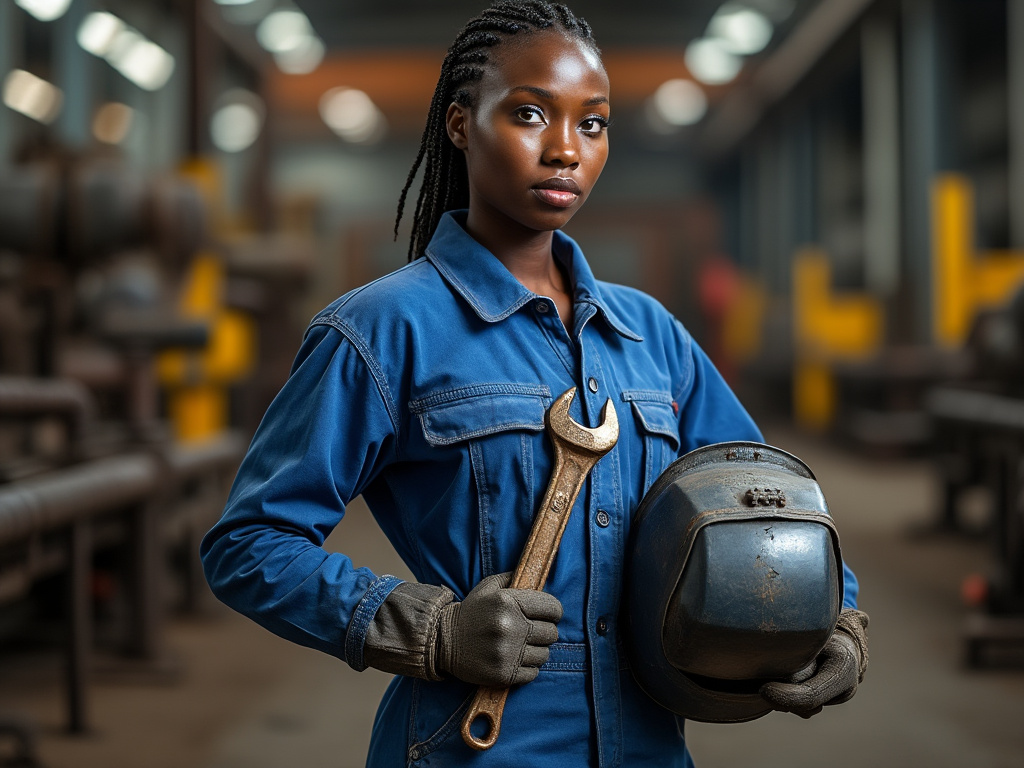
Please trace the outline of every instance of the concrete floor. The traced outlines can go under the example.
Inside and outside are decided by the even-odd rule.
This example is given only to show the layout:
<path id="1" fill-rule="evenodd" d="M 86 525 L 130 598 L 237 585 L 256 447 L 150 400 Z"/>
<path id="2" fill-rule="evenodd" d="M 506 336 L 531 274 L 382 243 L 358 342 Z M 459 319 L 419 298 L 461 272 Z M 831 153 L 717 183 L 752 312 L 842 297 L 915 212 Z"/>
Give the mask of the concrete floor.
<path id="1" fill-rule="evenodd" d="M 965 575 L 986 570 L 987 548 L 983 541 L 908 533 L 932 519 L 936 483 L 929 464 L 904 460 L 866 460 L 783 429 L 768 430 L 768 440 L 799 455 L 815 470 L 841 532 L 845 556 L 862 583 L 861 606 L 871 614 L 871 668 L 855 700 L 807 720 L 779 713 L 742 725 L 688 724 L 688 740 L 698 768 L 723 768 L 757 763 L 759 768 L 845 767 L 1024 768 L 1024 664 L 978 671 L 965 668 L 960 634 L 965 617 L 958 590 Z M 223 608 L 206 617 L 174 620 L 167 643 L 182 672 L 159 681 L 98 670 L 90 701 L 93 731 L 82 738 L 63 734 L 59 660 L 47 653 L 0 659 L 0 712 L 17 712 L 38 723 L 40 754 L 47 768 L 276 768 L 299 765 L 309 768 L 356 768 L 363 765 L 373 711 L 389 677 L 372 670 L 357 674 L 337 660 L 286 643 Z M 340 531 L 358 562 L 382 572 L 403 572 L 362 506 L 355 504 Z"/>

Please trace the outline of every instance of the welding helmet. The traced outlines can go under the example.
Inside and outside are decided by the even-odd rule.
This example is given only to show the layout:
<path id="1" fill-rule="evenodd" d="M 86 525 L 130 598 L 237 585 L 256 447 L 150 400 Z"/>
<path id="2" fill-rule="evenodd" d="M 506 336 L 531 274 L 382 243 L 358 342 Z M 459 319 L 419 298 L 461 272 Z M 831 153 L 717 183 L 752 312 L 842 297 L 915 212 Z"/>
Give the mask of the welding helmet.
<path id="1" fill-rule="evenodd" d="M 633 523 L 628 553 L 625 613 L 627 654 L 633 675 L 643 690 L 660 705 L 687 719 L 708 722 L 743 722 L 767 714 L 772 708 L 757 692 L 764 682 L 789 678 L 812 663 L 834 631 L 841 607 L 843 580 L 838 535 L 815 477 L 803 462 L 778 448 L 752 442 L 728 442 L 696 449 L 672 463 L 645 494 Z"/>

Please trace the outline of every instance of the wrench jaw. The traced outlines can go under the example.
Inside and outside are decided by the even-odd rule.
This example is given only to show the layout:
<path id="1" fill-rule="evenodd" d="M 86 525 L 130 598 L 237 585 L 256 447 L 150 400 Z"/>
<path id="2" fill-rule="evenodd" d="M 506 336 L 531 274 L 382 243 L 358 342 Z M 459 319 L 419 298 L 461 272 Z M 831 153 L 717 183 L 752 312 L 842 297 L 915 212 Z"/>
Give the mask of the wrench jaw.
<path id="1" fill-rule="evenodd" d="M 584 427 L 573 420 L 569 414 L 569 409 L 577 391 L 576 387 L 572 387 L 556 399 L 548 411 L 548 425 L 552 432 L 575 447 L 601 456 L 611 450 L 617 442 L 619 430 L 617 415 L 610 397 L 602 408 L 601 424 L 595 428 Z"/>

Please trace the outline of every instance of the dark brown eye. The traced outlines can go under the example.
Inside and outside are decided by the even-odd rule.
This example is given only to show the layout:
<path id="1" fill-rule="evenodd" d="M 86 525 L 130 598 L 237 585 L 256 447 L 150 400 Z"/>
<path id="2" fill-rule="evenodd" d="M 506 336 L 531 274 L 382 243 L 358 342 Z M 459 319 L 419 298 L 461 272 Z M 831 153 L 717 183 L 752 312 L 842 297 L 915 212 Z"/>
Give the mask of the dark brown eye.
<path id="1" fill-rule="evenodd" d="M 539 123 L 543 122 L 543 115 L 540 109 L 532 106 L 523 106 L 516 109 L 515 114 L 521 121 L 529 123 Z"/>
<path id="2" fill-rule="evenodd" d="M 592 136 L 597 136 L 608 127 L 609 122 L 605 117 L 595 115 L 588 117 L 581 122 L 580 129 L 584 134 Z"/>

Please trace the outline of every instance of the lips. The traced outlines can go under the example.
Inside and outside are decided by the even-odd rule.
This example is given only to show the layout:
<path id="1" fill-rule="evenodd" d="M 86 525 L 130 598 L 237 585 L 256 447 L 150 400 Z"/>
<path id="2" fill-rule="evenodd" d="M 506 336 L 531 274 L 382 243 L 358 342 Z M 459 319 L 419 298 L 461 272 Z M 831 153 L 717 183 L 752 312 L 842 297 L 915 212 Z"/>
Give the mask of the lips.
<path id="1" fill-rule="evenodd" d="M 554 207 L 567 208 L 573 205 L 582 193 L 580 186 L 572 179 L 557 177 L 552 177 L 534 186 L 534 193 L 544 202 Z"/>
<path id="2" fill-rule="evenodd" d="M 549 190 L 571 193 L 575 195 L 580 195 L 582 191 L 578 184 L 572 178 L 552 177 L 536 185 L 534 189 Z"/>

